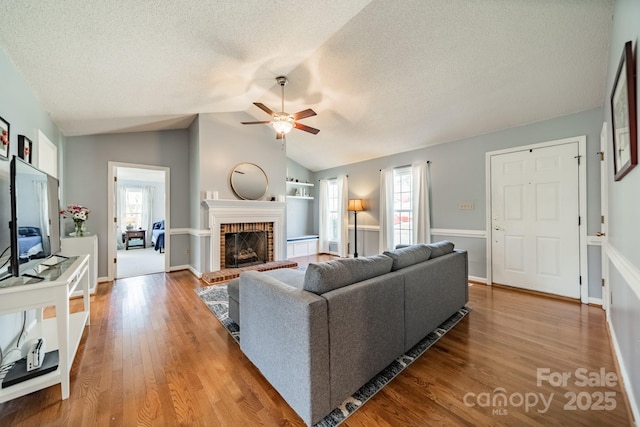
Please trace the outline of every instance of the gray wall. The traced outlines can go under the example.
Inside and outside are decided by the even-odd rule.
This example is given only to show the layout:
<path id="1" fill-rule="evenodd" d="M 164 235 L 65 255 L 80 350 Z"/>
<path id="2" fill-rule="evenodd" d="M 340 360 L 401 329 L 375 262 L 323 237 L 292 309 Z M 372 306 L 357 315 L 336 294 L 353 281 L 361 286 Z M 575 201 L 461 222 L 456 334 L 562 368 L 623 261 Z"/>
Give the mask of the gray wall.
<path id="1" fill-rule="evenodd" d="M 358 214 L 358 226 L 379 226 L 379 169 L 400 166 L 422 161 L 430 161 L 432 228 L 467 230 L 486 230 L 485 152 L 583 135 L 587 135 L 587 152 L 594 155 L 587 155 L 587 233 L 592 235 L 599 230 L 600 203 L 599 162 L 595 153 L 599 151 L 601 126 L 603 113 L 601 107 L 584 112 L 439 145 L 317 172 L 316 179 L 334 177 L 340 174 L 348 174 L 349 198 L 362 198 L 368 200 L 369 210 Z M 486 251 L 484 239 L 434 236 L 438 239 L 446 238 L 469 251 L 470 263 L 470 275 L 482 278 L 486 277 Z M 364 231 L 363 236 L 365 243 L 361 244 L 359 235 L 358 250 L 361 255 L 371 255 L 378 252 L 377 236 L 368 236 L 375 233 Z M 458 204 L 463 201 L 474 201 L 474 210 L 458 210 Z M 600 287 L 594 286 L 592 298 L 600 298 Z M 600 282 L 599 269 L 593 272 L 597 277 L 590 277 L 590 282 Z M 317 234 L 317 200 L 314 222 Z M 348 219 L 353 223 L 353 214 Z"/>
<path id="2" fill-rule="evenodd" d="M 191 175 L 190 203 L 192 211 L 191 226 L 198 235 L 192 235 L 189 245 L 191 250 L 190 259 L 193 267 L 200 272 L 210 271 L 209 260 L 209 237 L 205 234 L 209 231 L 207 207 L 202 202 L 206 191 L 218 191 L 220 199 L 237 199 L 230 186 L 229 179 L 231 171 L 237 164 L 245 162 L 254 163 L 263 169 L 267 177 L 269 186 L 264 200 L 269 200 L 274 197 L 285 194 L 286 152 L 275 138 L 273 130 L 267 126 L 245 126 L 240 123 L 251 118 L 245 113 L 208 113 L 199 115 L 189 129 L 189 145 L 192 151 L 191 158 L 195 163 Z M 287 237 L 283 236 L 283 246 Z"/>
<path id="3" fill-rule="evenodd" d="M 640 216 L 640 166 L 639 165 L 620 181 L 615 182 L 611 172 L 608 177 L 609 215 L 609 231 L 608 244 L 611 252 L 616 252 L 615 262 L 610 263 L 610 289 L 611 293 L 610 320 L 621 354 L 620 364 L 627 375 L 627 386 L 632 388 L 635 399 L 633 403 L 637 412 L 640 407 L 640 366 L 637 361 L 640 350 L 640 282 L 640 251 L 637 246 L 640 239 L 640 227 L 638 223 Z M 606 85 L 605 119 L 609 125 L 609 153 L 612 149 L 611 116 L 609 102 L 611 91 L 625 42 L 632 41 L 637 67 L 638 41 L 640 34 L 640 2 L 633 0 L 619 0 L 615 2 L 614 19 Z M 608 167 L 613 171 L 612 156 L 608 156 Z M 636 100 L 640 87 L 636 78 Z M 628 271 L 635 272 L 635 276 L 622 274 Z"/>
<path id="4" fill-rule="evenodd" d="M 37 97 L 1 47 L 0 50 L 0 75 L 2 79 L 0 86 L 0 117 L 10 123 L 10 156 L 17 154 L 18 134 L 24 135 L 33 141 L 33 164 L 38 165 L 37 138 L 37 130 L 41 131 L 57 146 L 62 145 L 63 137 L 57 126 L 50 118 L 48 113 L 40 103 Z M 9 200 L 9 161 L 0 158 L 0 253 L 10 246 L 8 225 L 11 216 Z M 0 348 L 5 350 L 20 332 L 22 324 L 22 313 L 0 316 Z M 31 311 L 28 316 L 28 321 L 34 320 L 34 315 Z"/>
<path id="5" fill-rule="evenodd" d="M 287 228 L 286 233 L 287 237 L 295 237 L 313 234 L 314 226 L 313 221 L 314 201 L 306 199 L 294 199 L 288 198 L 286 202 L 286 208 Z M 287 178 L 299 179 L 302 182 L 306 181 L 314 184 L 314 187 L 309 187 L 310 195 L 317 199 L 318 192 L 317 181 L 314 182 L 314 174 L 306 168 L 292 160 L 287 158 L 286 163 L 287 167 Z M 290 193 L 293 187 L 290 185 L 285 189 Z"/>
<path id="6" fill-rule="evenodd" d="M 107 211 L 108 201 L 108 161 L 135 164 L 170 167 L 170 225 L 171 229 L 188 227 L 190 215 L 189 196 L 189 143 L 187 130 L 164 131 L 68 137 L 64 153 L 65 172 L 63 205 L 74 203 L 89 207 L 92 211 L 87 222 L 87 228 L 98 235 L 98 277 L 107 277 L 107 234 L 110 215 Z M 171 249 L 170 266 L 188 265 L 189 242 L 187 237 L 169 234 L 165 237 L 171 238 Z"/>

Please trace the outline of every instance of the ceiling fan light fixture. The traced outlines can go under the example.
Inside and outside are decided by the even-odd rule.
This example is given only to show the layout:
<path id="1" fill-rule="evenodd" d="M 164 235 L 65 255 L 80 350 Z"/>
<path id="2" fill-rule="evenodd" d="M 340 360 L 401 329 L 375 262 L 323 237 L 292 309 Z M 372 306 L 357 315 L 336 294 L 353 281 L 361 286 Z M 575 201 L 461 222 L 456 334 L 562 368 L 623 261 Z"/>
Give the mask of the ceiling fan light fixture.
<path id="1" fill-rule="evenodd" d="M 289 133 L 293 129 L 294 125 L 294 120 L 293 116 L 286 114 L 280 114 L 274 116 L 274 120 L 272 121 L 272 125 L 274 129 L 277 133 L 284 134 Z"/>

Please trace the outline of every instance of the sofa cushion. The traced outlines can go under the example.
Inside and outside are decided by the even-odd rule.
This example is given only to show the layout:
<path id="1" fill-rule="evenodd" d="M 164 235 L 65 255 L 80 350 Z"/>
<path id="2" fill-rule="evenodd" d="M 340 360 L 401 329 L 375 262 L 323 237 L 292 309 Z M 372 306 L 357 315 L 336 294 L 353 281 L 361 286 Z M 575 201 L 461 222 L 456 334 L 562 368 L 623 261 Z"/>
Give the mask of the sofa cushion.
<path id="1" fill-rule="evenodd" d="M 431 255 L 431 247 L 425 244 L 420 244 L 416 245 L 412 245 L 389 251 L 383 253 L 393 259 L 393 263 L 391 271 L 395 271 L 421 262 L 427 261 Z"/>
<path id="2" fill-rule="evenodd" d="M 447 241 L 442 241 L 434 243 L 428 245 L 431 250 L 431 258 L 436 258 L 453 252 L 454 248 L 454 243 Z"/>
<path id="3" fill-rule="evenodd" d="M 345 258 L 319 263 L 310 263 L 307 268 L 305 275 L 303 289 L 319 295 L 348 285 L 372 278 L 390 272 L 393 264 L 393 259 L 383 254 L 361 258 Z"/>
<path id="4" fill-rule="evenodd" d="M 266 271 L 261 273 L 274 278 L 280 281 L 289 286 L 299 289 L 303 289 L 304 280 L 305 276 L 305 271 L 297 269 L 287 268 L 282 269 L 278 269 Z"/>

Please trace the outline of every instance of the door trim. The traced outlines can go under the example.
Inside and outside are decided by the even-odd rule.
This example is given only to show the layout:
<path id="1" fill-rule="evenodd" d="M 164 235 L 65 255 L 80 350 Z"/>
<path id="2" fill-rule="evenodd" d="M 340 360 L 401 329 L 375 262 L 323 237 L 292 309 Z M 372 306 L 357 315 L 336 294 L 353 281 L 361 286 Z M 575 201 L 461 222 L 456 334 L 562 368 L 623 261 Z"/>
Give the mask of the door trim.
<path id="1" fill-rule="evenodd" d="M 170 272 L 170 244 L 171 240 L 170 236 L 171 232 L 170 221 L 170 168 L 151 165 L 137 164 L 109 161 L 108 164 L 108 187 L 107 195 L 108 199 L 107 204 L 108 205 L 107 230 L 109 230 L 107 238 L 108 256 L 108 275 L 107 279 L 111 281 L 115 279 L 114 270 L 114 263 L 111 261 L 116 257 L 116 253 L 113 229 L 113 217 L 111 216 L 114 211 L 114 202 L 115 198 L 113 181 L 118 167 L 129 168 L 146 169 L 163 171 L 165 176 L 165 259 L 164 272 Z"/>
<path id="2" fill-rule="evenodd" d="M 578 154 L 580 157 L 580 166 L 578 169 L 578 180 L 579 214 L 581 221 L 579 228 L 579 256 L 580 264 L 579 269 L 582 280 L 582 284 L 580 290 L 580 301 L 586 305 L 588 302 L 588 293 L 589 285 L 587 251 L 587 223 L 586 184 L 587 180 L 586 173 L 586 135 L 573 137 L 493 151 L 485 153 L 485 183 L 486 187 L 485 191 L 486 199 L 486 257 L 487 285 L 493 284 L 492 259 L 492 244 L 493 240 L 492 229 L 491 168 L 491 157 L 493 156 L 511 153 L 533 149 L 537 149 L 554 146 L 574 143 L 578 143 Z"/>

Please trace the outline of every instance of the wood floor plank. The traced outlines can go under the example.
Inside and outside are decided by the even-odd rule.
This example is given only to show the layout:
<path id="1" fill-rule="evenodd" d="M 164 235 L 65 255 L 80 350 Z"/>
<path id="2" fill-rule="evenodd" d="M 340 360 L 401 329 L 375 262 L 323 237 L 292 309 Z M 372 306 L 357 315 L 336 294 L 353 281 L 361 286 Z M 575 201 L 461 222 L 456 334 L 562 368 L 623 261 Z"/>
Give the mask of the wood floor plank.
<path id="1" fill-rule="evenodd" d="M 129 278 L 101 284 L 92 300 L 91 325 L 86 329 L 73 366 L 70 399 L 60 401 L 60 386 L 54 386 L 0 405 L 0 425 L 23 426 L 43 425 L 150 426 L 182 425 L 223 426 L 253 425 L 274 426 L 304 426 L 300 419 L 243 354 L 237 344 L 192 290 L 207 285 L 186 271 Z M 554 424 L 577 426 L 631 426 L 620 381 L 612 387 L 575 385 L 575 369 L 582 368 L 589 372 L 617 372 L 605 323 L 605 313 L 600 308 L 501 288 L 476 285 L 469 288 L 471 313 L 345 422 L 345 426 L 496 425 L 536 426 Z M 493 397 L 500 388 L 508 395 L 540 395 L 553 398 L 547 410 L 539 413 L 540 406 L 525 409 L 522 405 L 481 406 L 480 396 Z M 614 393 L 615 408 L 611 411 L 566 410 L 567 395 L 583 393 L 583 399 L 605 392 Z M 560 373 L 570 372 L 573 379 L 564 385 L 537 384 L 538 368 Z M 301 266 L 320 258 L 306 257 L 296 260 Z M 72 311 L 80 309 L 80 300 L 71 300 Z"/>

